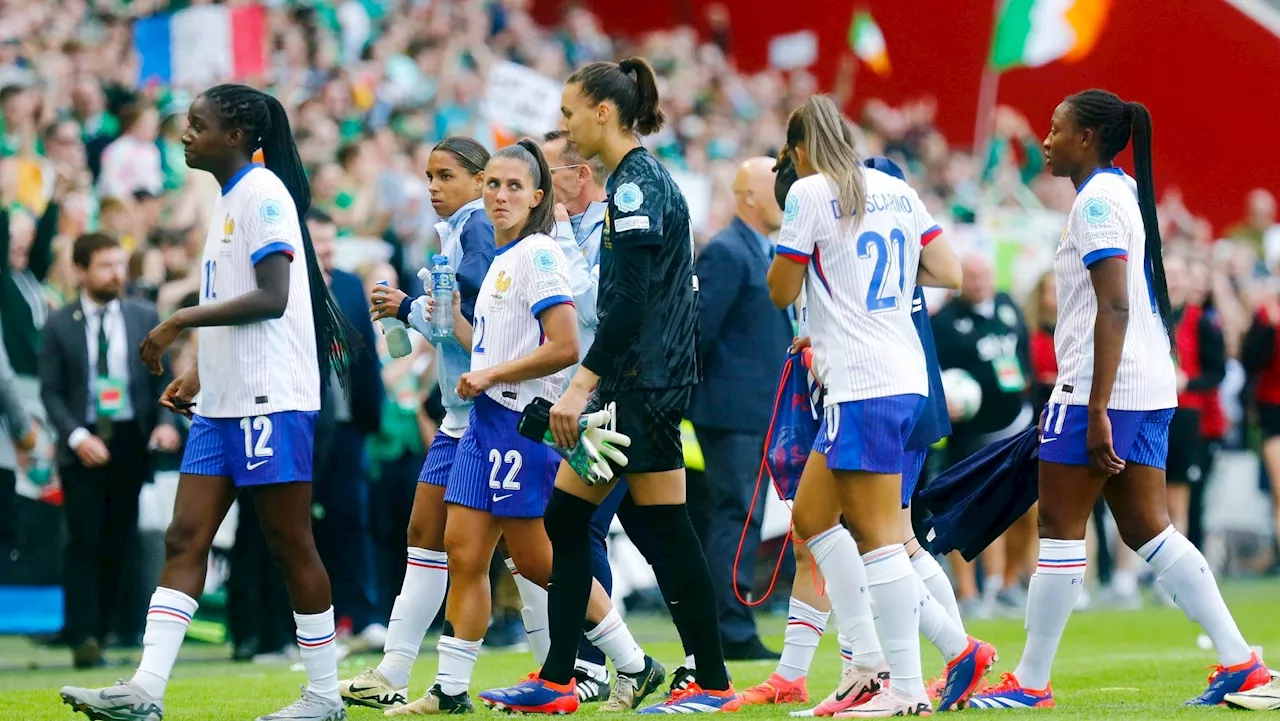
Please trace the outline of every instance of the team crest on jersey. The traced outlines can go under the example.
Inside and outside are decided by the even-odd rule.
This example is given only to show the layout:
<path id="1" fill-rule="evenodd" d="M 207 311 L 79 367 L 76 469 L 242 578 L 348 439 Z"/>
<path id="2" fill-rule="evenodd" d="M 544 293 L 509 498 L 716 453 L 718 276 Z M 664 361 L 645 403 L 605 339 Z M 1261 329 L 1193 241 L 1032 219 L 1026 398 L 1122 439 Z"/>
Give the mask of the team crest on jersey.
<path id="1" fill-rule="evenodd" d="M 1087 200 L 1083 205 L 1082 211 L 1087 224 L 1094 225 L 1101 225 L 1107 222 L 1111 213 L 1111 207 L 1104 201 L 1095 197 Z"/>
<path id="2" fill-rule="evenodd" d="M 229 213 L 225 218 L 223 226 L 224 236 L 222 239 L 222 243 L 230 243 L 232 240 L 232 234 L 234 233 L 235 225 L 235 221 Z"/>
<path id="3" fill-rule="evenodd" d="M 495 299 L 502 299 L 503 295 L 509 290 L 512 284 L 512 277 L 506 276 L 505 271 L 500 271 L 494 283 L 496 292 L 491 296 Z"/>
<path id="4" fill-rule="evenodd" d="M 602 232 L 602 240 L 601 244 L 603 249 L 611 250 L 612 248 L 611 234 L 612 234 L 610 218 L 610 209 L 606 207 Z"/>
<path id="5" fill-rule="evenodd" d="M 643 193 L 635 183 L 629 182 L 618 187 L 615 192 L 614 197 L 614 203 L 622 213 L 630 213 L 637 210 L 642 206 L 644 198 Z"/>
<path id="6" fill-rule="evenodd" d="M 534 266 L 540 271 L 544 273 L 551 273 L 556 270 L 557 264 L 552 254 L 547 249 L 541 249 L 534 253 L 533 260 Z"/>

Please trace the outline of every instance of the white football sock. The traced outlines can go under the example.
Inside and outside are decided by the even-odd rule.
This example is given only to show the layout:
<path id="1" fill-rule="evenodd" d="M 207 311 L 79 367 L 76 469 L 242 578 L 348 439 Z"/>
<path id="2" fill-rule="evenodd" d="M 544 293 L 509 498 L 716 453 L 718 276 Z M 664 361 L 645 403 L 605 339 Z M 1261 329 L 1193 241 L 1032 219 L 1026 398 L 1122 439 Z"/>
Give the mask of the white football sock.
<path id="1" fill-rule="evenodd" d="M 639 673 L 645 669 L 644 652 L 635 641 L 628 627 L 614 607 L 597 626 L 586 632 L 585 638 L 612 660 L 616 669 L 621 673 L 634 674 Z"/>
<path id="2" fill-rule="evenodd" d="M 696 670 L 696 661 L 694 656 L 690 654 L 686 656 L 685 660 L 684 665 L 688 670 L 692 671 Z"/>
<path id="3" fill-rule="evenodd" d="M 430 625 L 440 611 L 448 586 L 448 568 L 446 552 L 413 547 L 408 547 L 406 571 L 401 591 L 394 602 L 384 647 L 384 657 L 376 669 L 396 688 L 407 688 L 412 667 Z"/>
<path id="4" fill-rule="evenodd" d="M 776 671 L 778 675 L 789 681 L 795 681 L 807 675 L 829 617 L 829 612 L 822 612 L 797 599 L 792 597 L 789 604 L 789 615 L 784 638 L 784 646 Z"/>
<path id="5" fill-rule="evenodd" d="M 547 591 L 518 572 L 513 559 L 507 558 L 506 564 L 514 579 L 522 602 L 521 614 L 528 641 L 538 667 L 544 665 L 550 646 L 549 624 L 547 602 L 548 596 Z"/>
<path id="6" fill-rule="evenodd" d="M 912 558 L 912 565 L 932 596 L 943 608 L 955 624 L 963 631 L 964 625 L 958 609 L 958 605 L 952 585 L 944 570 L 933 555 L 921 547 Z"/>
<path id="7" fill-rule="evenodd" d="M 606 682 L 610 679 L 607 667 L 603 665 L 579 659 L 575 661 L 575 670 L 582 672 L 591 678 L 601 682 Z"/>
<path id="8" fill-rule="evenodd" d="M 934 645 L 943 656 L 944 661 L 949 662 L 961 655 L 968 647 L 969 640 L 963 629 L 957 626 L 939 603 L 932 596 L 923 580 L 913 573 L 917 593 L 920 599 L 920 620 L 919 627 L 920 633 Z"/>
<path id="9" fill-rule="evenodd" d="M 1026 688 L 1040 691 L 1048 687 L 1053 660 L 1069 617 L 1083 588 L 1086 569 L 1086 545 L 1084 540 L 1041 539 L 1039 543 L 1039 558 L 1036 572 L 1030 579 L 1025 627 L 1027 636 L 1023 655 L 1015 672 L 1016 679 Z"/>
<path id="10" fill-rule="evenodd" d="M 844 634 L 842 630 L 838 634 L 838 646 L 841 659 L 842 673 L 853 667 L 852 654 L 852 643 Z M 837 629 L 839 626 L 837 617 Z"/>
<path id="11" fill-rule="evenodd" d="M 483 640 L 469 641 L 450 636 L 442 636 L 438 639 L 437 648 L 439 656 L 439 665 L 436 681 L 445 695 L 452 696 L 467 692 L 470 686 L 471 677 Z"/>
<path id="12" fill-rule="evenodd" d="M 876 623 L 872 612 L 870 595 L 866 591 L 868 585 L 867 574 L 853 538 L 843 526 L 837 525 L 809 539 L 807 544 L 826 581 L 828 594 L 840 628 L 842 644 L 848 640 L 852 665 L 865 670 L 878 670 L 883 668 L 885 660 L 876 631 Z"/>
<path id="13" fill-rule="evenodd" d="M 162 699 L 186 631 L 198 607 L 197 601 L 178 591 L 158 586 L 153 595 L 148 609 L 143 643 L 144 647 L 140 664 L 131 682 L 156 699 Z"/>
<path id="14" fill-rule="evenodd" d="M 337 653 L 335 634 L 334 612 L 332 606 L 325 611 L 317 614 L 293 614 L 297 630 L 297 640 L 303 665 L 308 679 L 308 688 L 311 692 L 340 703 L 341 699 L 338 692 Z"/>
<path id="15" fill-rule="evenodd" d="M 1171 525 L 1137 551 L 1151 566 L 1159 583 L 1189 619 L 1201 625 L 1214 644 L 1221 664 L 1229 667 L 1249 661 L 1253 653 L 1242 636 L 1221 595 L 1211 569 L 1200 551 L 1184 536 Z"/>
<path id="16" fill-rule="evenodd" d="M 905 549 L 901 544 L 893 544 L 869 552 L 862 557 L 867 576 L 867 585 L 876 610 L 875 628 L 883 645 L 883 652 L 890 667 L 890 686 L 906 698 L 912 699 L 925 697 L 919 643 L 919 610 L 920 596 L 917 590 L 917 583 L 921 585 L 913 570 Z"/>

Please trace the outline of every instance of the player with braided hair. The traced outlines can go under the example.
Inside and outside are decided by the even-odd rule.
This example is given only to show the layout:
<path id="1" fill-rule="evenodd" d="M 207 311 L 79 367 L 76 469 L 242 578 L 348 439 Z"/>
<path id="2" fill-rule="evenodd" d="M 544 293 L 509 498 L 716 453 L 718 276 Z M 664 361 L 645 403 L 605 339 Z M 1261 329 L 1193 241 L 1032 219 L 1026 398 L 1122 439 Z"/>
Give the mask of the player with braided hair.
<path id="1" fill-rule="evenodd" d="M 166 534 L 166 564 L 148 610 L 142 660 L 132 679 L 104 689 L 62 688 L 62 700 L 93 719 L 161 721 L 166 684 L 204 584 L 210 547 L 222 520 L 241 488 L 251 491 L 272 553 L 283 572 L 294 611 L 299 649 L 309 682 L 298 701 L 258 721 L 334 721 L 347 718 L 338 691 L 334 620 L 328 576 L 316 551 L 310 523 L 314 427 L 320 406 L 321 384 L 333 369 L 345 387 L 355 337 L 326 288 L 303 217 L 310 204 L 310 191 L 284 109 L 276 98 L 243 85 L 218 85 L 199 96 L 189 109 L 189 128 L 183 138 L 187 165 L 213 174 L 222 187 L 204 249 L 199 306 L 180 310 L 152 331 L 141 347 L 143 362 L 158 374 L 162 355 L 183 330 L 197 328 L 199 355 L 197 366 L 167 387 L 159 404 L 194 418 L 182 465 L 172 521 Z M 266 167 L 251 160 L 261 148 Z"/>

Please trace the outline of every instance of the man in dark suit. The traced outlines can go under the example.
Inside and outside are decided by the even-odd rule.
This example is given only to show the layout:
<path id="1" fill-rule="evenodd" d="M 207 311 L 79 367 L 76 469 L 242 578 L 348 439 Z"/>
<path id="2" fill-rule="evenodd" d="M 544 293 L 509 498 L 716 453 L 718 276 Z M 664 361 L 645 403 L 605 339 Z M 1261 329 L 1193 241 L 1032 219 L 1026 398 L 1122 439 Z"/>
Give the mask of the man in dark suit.
<path id="1" fill-rule="evenodd" d="M 688 414 L 705 457 L 705 470 L 700 483 L 692 477 L 689 486 L 689 506 L 702 540 L 716 588 L 718 619 L 726 660 L 779 658 L 760 642 L 750 609 L 737 599 L 750 595 L 762 519 L 766 489 L 751 504 L 777 382 L 794 331 L 787 312 L 772 306 L 766 278 L 774 246 L 768 237 L 782 226 L 782 212 L 773 196 L 772 158 L 751 158 L 742 164 L 733 183 L 737 214 L 730 226 L 717 235 L 700 253 L 695 270 L 699 280 L 700 349 L 705 369 L 704 380 L 695 388 Z M 749 527 L 735 578 L 734 563 L 744 526 Z"/>
<path id="2" fill-rule="evenodd" d="M 171 379 L 167 366 L 164 375 L 153 376 L 142 363 L 137 348 L 160 321 L 152 304 L 122 296 L 127 276 L 128 255 L 112 236 L 90 233 L 75 240 L 72 257 L 81 289 L 78 299 L 50 315 L 42 331 L 39 371 L 42 401 L 59 436 L 58 458 L 69 537 L 63 574 L 66 598 L 66 635 L 73 648 L 76 667 L 98 665 L 101 647 L 116 612 L 142 620 L 144 610 L 117 608 L 139 581 L 129 569 L 136 552 L 139 492 L 150 477 L 150 450 L 177 451 L 181 440 L 171 414 L 161 412 L 156 402 Z"/>
<path id="3" fill-rule="evenodd" d="M 333 267 L 338 228 L 331 217 L 313 208 L 305 218 L 320 265 L 330 289 L 348 321 L 359 333 L 363 347 L 356 350 L 350 388 L 345 395 L 333 376 L 324 386 L 316 438 L 317 472 L 313 483 L 314 503 L 318 509 L 313 522 L 319 552 L 331 576 L 335 611 L 339 619 L 349 619 L 352 632 L 363 635 L 361 640 L 381 649 L 386 619 L 377 618 L 378 592 L 371 517 L 371 505 L 365 449 L 367 437 L 380 431 L 384 392 L 377 353 L 377 338 L 368 310 L 370 304 L 360 277 Z"/>

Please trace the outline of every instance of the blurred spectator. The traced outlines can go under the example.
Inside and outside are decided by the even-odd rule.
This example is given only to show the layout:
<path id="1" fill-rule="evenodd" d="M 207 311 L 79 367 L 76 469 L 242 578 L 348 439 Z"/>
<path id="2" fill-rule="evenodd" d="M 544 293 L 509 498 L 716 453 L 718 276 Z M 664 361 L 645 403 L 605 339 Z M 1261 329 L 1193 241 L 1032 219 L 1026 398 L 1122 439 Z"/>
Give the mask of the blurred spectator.
<path id="1" fill-rule="evenodd" d="M 164 175 L 162 170 L 160 150 L 157 141 L 159 130 L 159 113 L 151 104 L 136 103 L 125 107 L 120 116 L 122 134 L 103 149 L 102 166 L 98 179 L 98 191 L 104 197 L 123 199 L 131 198 L 139 191 L 145 191 L 152 195 L 158 195 L 164 188 Z"/>
<path id="2" fill-rule="evenodd" d="M 368 297 L 358 276 L 332 267 L 338 230 L 332 218 L 315 209 L 305 218 L 322 272 L 332 293 L 361 342 L 355 348 L 349 388 L 341 388 L 335 371 L 325 382 L 321 412 L 316 431 L 316 472 L 313 484 L 314 528 L 316 544 L 332 580 L 335 616 L 349 624 L 351 633 L 368 635 L 362 640 L 380 648 L 386 628 L 377 618 L 378 598 L 370 508 L 366 439 L 380 430 L 384 391 L 375 349 L 377 341 L 368 311 Z"/>
<path id="3" fill-rule="evenodd" d="M 1226 237 L 1246 243 L 1254 250 L 1258 257 L 1266 257 L 1269 261 L 1280 249 L 1272 249 L 1268 255 L 1264 246 L 1264 239 L 1267 233 L 1276 223 L 1277 208 L 1275 196 L 1263 188 L 1257 188 L 1250 192 L 1246 200 L 1245 216 L 1241 221 L 1227 230 Z"/>
<path id="4" fill-rule="evenodd" d="M 694 428 L 705 459 L 705 471 L 690 478 L 690 509 L 712 571 L 720 633 L 727 660 L 759 660 L 779 657 L 761 643 L 750 608 L 739 599 L 750 599 L 767 489 L 757 493 L 757 471 L 772 408 L 772 393 L 767 390 L 775 386 L 794 331 L 787 311 L 774 308 L 765 279 L 774 250 L 772 237 L 782 226 L 782 211 L 774 198 L 773 158 L 755 157 L 742 163 L 733 184 L 737 213 L 730 226 L 716 236 L 698 254 L 700 346 L 705 378 L 695 389 L 687 415 Z M 747 537 L 737 558 L 744 527 Z"/>
<path id="5" fill-rule="evenodd" d="M 986 445 L 1013 436 L 1036 421 L 1027 396 L 1032 369 L 1029 357 L 1027 328 L 1021 312 L 1009 295 L 996 290 L 992 266 L 985 257 L 973 253 L 963 259 L 964 280 L 958 295 L 938 311 L 931 319 L 940 366 L 944 369 L 959 368 L 968 373 L 982 389 L 980 406 L 971 417 L 964 417 L 958 405 L 950 408 L 953 429 L 946 446 L 947 466 L 953 465 Z M 953 553 L 952 563 L 958 589 L 957 596 L 963 612 L 982 616 L 1001 606 L 1014 613 L 1026 602 L 1019 576 L 1029 575 L 1029 563 L 1036 538 L 1034 510 L 1016 523 L 1005 536 L 995 542 L 981 555 L 985 575 L 982 598 L 978 598 L 973 568 Z"/>
<path id="6" fill-rule="evenodd" d="M 78 238 L 72 253 L 82 292 L 77 300 L 52 314 L 43 329 L 40 365 L 41 397 L 59 437 L 58 460 L 63 483 L 64 507 L 70 537 L 64 567 L 67 607 L 67 638 L 72 645 L 77 668 L 101 664 L 101 645 L 112 628 L 113 614 L 119 612 L 127 635 L 140 635 L 144 608 L 117 608 L 117 598 L 128 595 L 140 581 L 127 567 L 136 556 L 138 498 L 142 485 L 150 480 L 150 455 L 153 450 L 176 451 L 181 441 L 171 414 L 160 412 L 155 403 L 173 375 L 152 375 L 135 350 L 159 321 L 152 304 L 124 298 L 126 255 L 114 238 L 97 233 Z M 122 638 L 126 645 L 139 645 L 141 638 Z"/>
<path id="7" fill-rule="evenodd" d="M 1053 271 L 1046 271 L 1039 278 L 1027 300 L 1025 311 L 1026 323 L 1029 331 L 1028 352 L 1030 366 L 1032 371 L 1031 390 L 1031 404 L 1034 412 L 1039 413 L 1047 403 L 1055 385 L 1058 370 L 1054 342 L 1057 314 L 1056 279 Z"/>
<path id="8" fill-rule="evenodd" d="M 16 378 L 2 344 L 0 344 L 0 579 L 9 579 L 8 566 L 15 543 L 16 510 L 14 506 L 15 496 L 16 472 L 19 468 L 19 457 L 34 449 L 38 430 L 33 418 L 29 416 L 18 390 Z"/>

